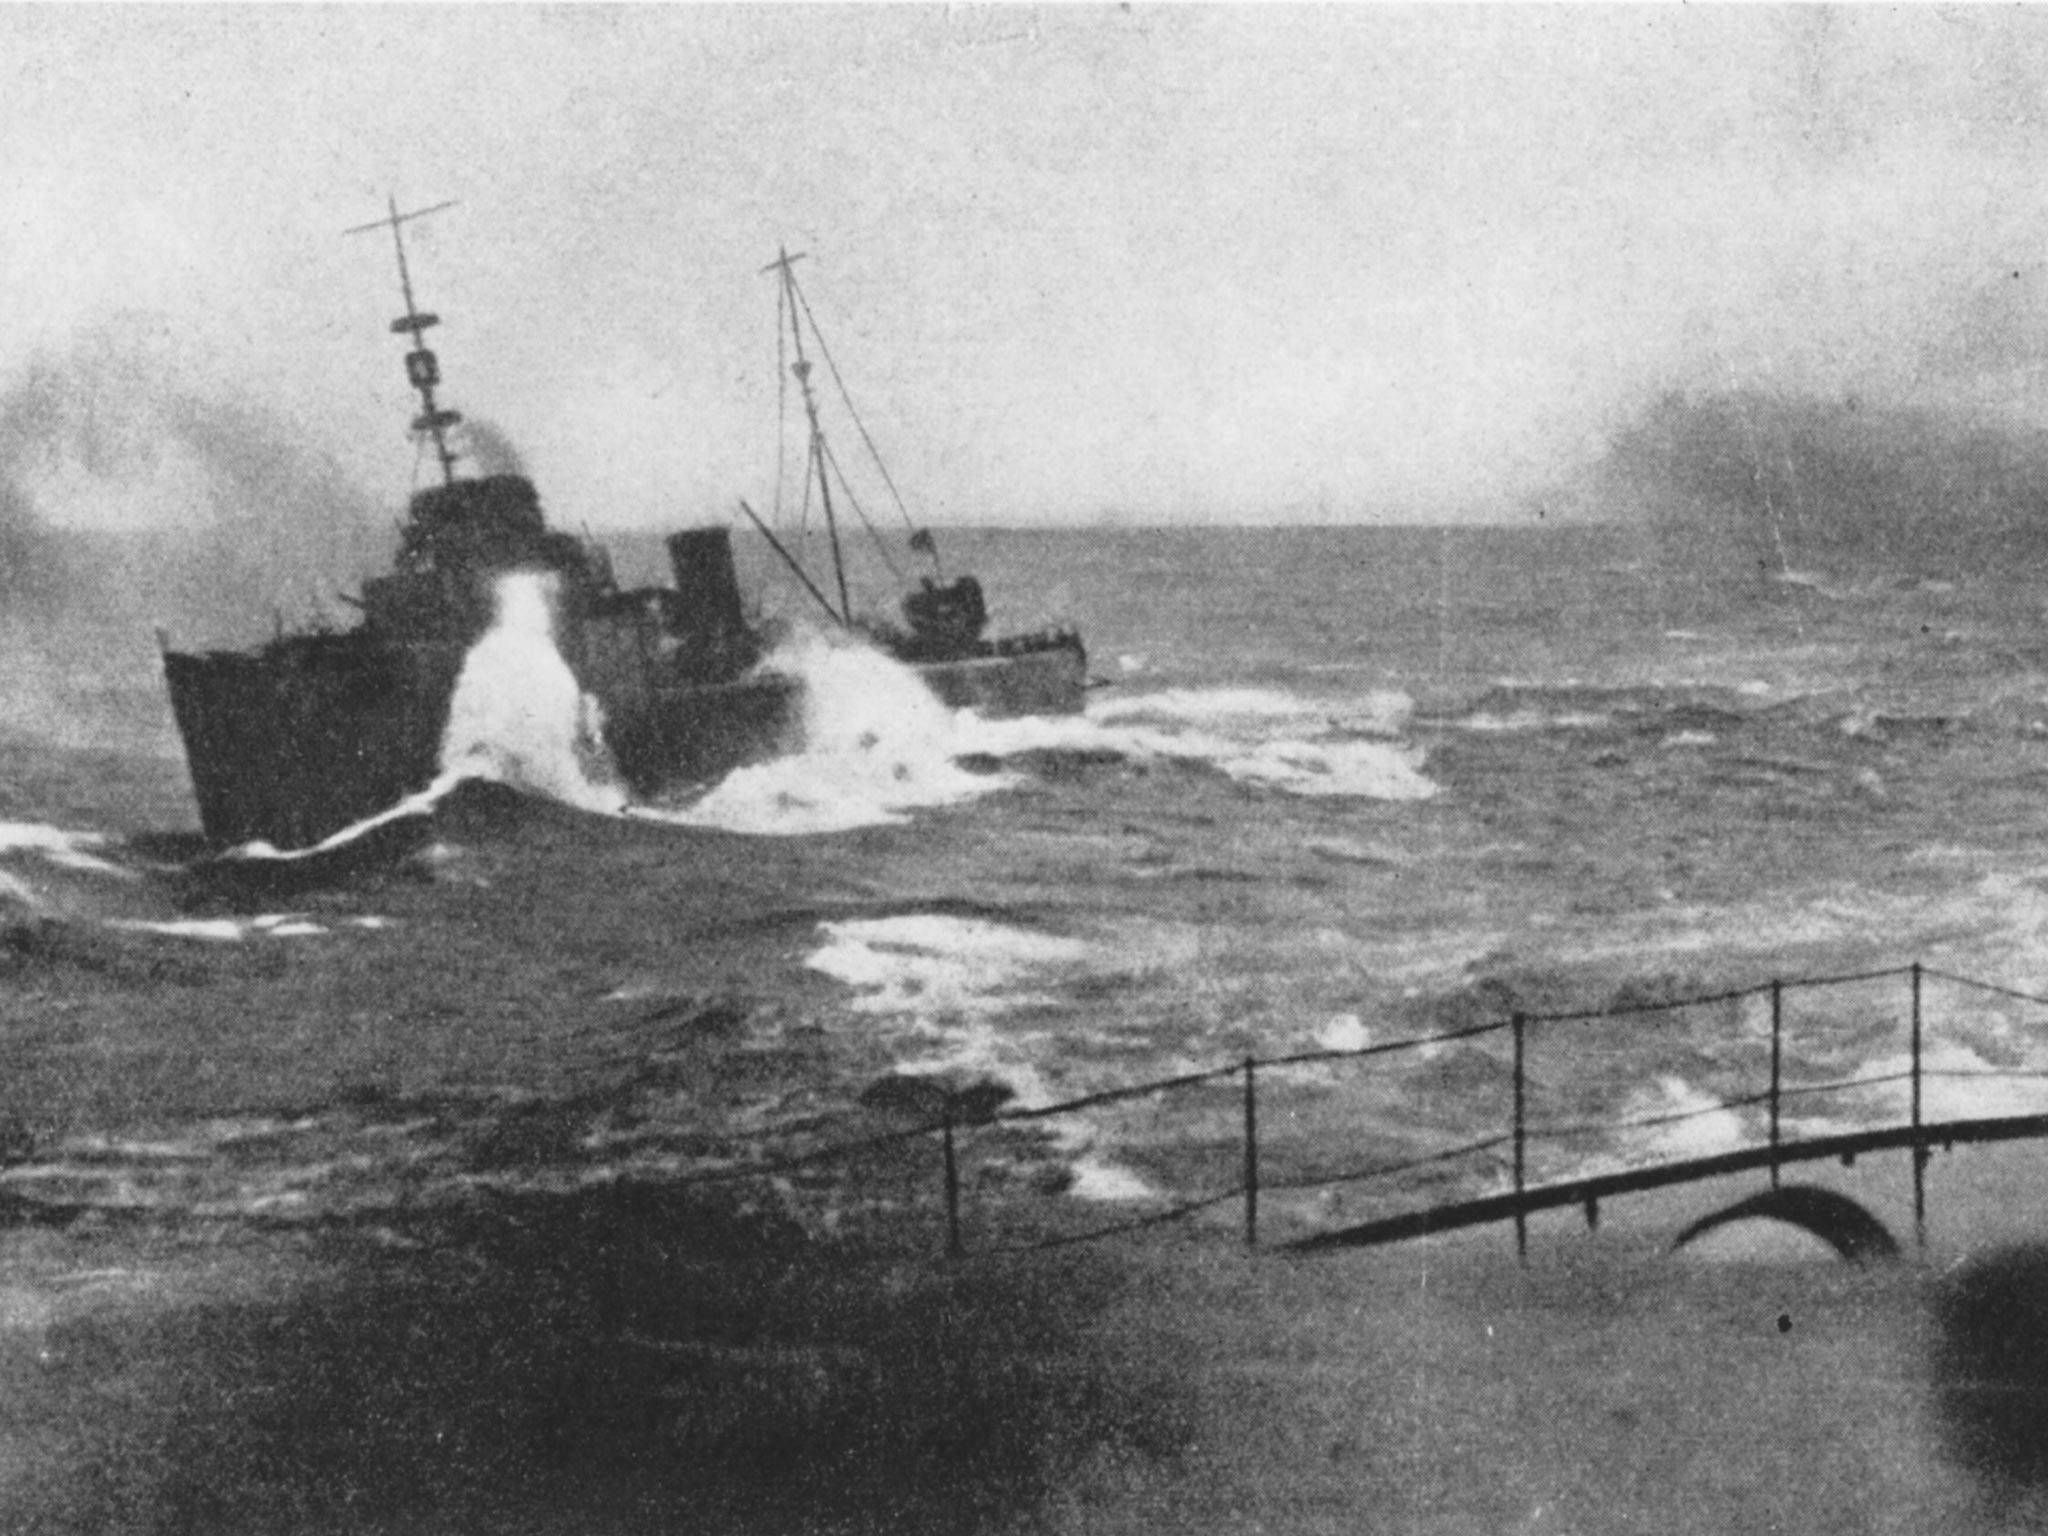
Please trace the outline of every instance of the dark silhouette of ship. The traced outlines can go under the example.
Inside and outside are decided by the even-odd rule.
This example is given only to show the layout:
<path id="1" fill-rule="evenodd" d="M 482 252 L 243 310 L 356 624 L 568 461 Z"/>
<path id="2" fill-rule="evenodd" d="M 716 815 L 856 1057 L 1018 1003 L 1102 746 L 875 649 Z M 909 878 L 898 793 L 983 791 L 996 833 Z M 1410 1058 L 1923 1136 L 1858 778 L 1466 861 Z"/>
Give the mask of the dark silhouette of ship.
<path id="1" fill-rule="evenodd" d="M 435 450 L 441 481 L 412 496 L 392 571 L 363 583 L 356 627 L 283 633 L 254 651 L 163 652 L 167 684 L 207 838 L 220 845 L 262 841 L 281 848 L 308 848 L 426 788 L 436 779 L 454 688 L 469 650 L 494 622 L 498 579 L 519 571 L 551 577 L 555 644 L 583 691 L 600 705 L 603 740 L 625 785 L 641 799 L 715 780 L 734 768 L 802 748 L 804 681 L 773 666 L 769 630 L 749 620 L 737 580 L 729 529 L 721 525 L 680 530 L 666 539 L 674 585 L 621 589 L 602 547 L 548 527 L 535 487 L 520 474 L 463 475 L 449 434 L 462 417 L 438 404 L 439 363 L 422 338 L 439 318 L 416 307 L 401 226 L 448 203 L 402 215 L 393 200 L 389 217 L 361 229 L 392 229 L 406 311 L 391 329 L 410 338 L 406 374 L 422 403 L 412 431 Z M 821 427 L 800 317 L 808 317 L 787 253 L 769 269 L 778 272 L 810 431 L 809 470 L 823 504 L 839 601 L 834 605 L 769 525 L 744 509 L 832 621 L 913 667 L 942 702 L 995 717 L 1078 712 L 1086 690 L 1084 646 L 1069 629 L 990 639 L 981 589 L 971 576 L 941 582 L 931 535 L 913 529 L 909 547 L 932 558 L 935 570 L 903 603 L 903 625 L 857 619 L 848 594 L 832 480 L 846 486 Z"/>

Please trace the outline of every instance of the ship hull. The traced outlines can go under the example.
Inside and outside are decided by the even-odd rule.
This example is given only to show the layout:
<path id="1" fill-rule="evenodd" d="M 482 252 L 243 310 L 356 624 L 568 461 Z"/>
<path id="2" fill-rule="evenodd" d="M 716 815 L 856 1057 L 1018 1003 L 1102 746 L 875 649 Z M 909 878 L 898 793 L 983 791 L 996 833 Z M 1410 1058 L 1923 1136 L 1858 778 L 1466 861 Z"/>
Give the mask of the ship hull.
<path id="1" fill-rule="evenodd" d="M 203 831 L 215 843 L 268 842 L 280 848 L 306 847 L 389 806 L 433 781 L 463 648 L 455 646 L 344 647 L 340 645 L 261 653 L 165 654 L 166 683 L 192 778 Z"/>
<path id="2" fill-rule="evenodd" d="M 1079 713 L 1084 707 L 1086 687 L 1086 656 L 1078 640 L 958 660 L 917 663 L 913 668 L 944 703 L 954 709 L 973 709 L 988 719 Z"/>
<path id="3" fill-rule="evenodd" d="M 439 770 L 440 750 L 466 648 L 450 644 L 391 645 L 340 636 L 290 641 L 260 652 L 165 653 L 166 684 L 186 753 L 205 836 L 218 845 L 264 841 L 282 849 L 307 848 L 429 786 Z M 606 742 L 626 784 L 641 799 L 721 777 L 735 768 L 802 749 L 803 683 L 788 674 L 761 672 L 732 682 L 683 685 L 652 680 L 632 689 L 594 689 L 604 710 Z M 1079 712 L 1085 695 L 1085 656 L 1078 643 L 1062 643 L 913 667 L 944 703 L 998 717 Z"/>
<path id="4" fill-rule="evenodd" d="M 615 763 L 637 798 L 648 799 L 683 786 L 712 782 L 736 768 L 798 750 L 802 743 L 803 685 L 786 674 L 765 673 L 729 683 L 669 687 L 654 690 L 639 708 L 608 706 L 605 735 Z"/>

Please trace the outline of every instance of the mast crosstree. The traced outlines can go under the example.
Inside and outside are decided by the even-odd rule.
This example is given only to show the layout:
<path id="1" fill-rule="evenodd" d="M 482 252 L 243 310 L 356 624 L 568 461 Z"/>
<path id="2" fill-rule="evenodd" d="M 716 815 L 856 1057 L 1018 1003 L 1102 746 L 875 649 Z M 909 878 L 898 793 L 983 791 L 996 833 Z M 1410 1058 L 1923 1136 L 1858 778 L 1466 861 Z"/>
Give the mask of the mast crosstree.
<path id="1" fill-rule="evenodd" d="M 771 537 L 771 546 L 795 572 L 828 615 L 843 627 L 854 628 L 838 514 L 842 500 L 864 526 L 884 564 L 899 582 L 905 579 L 842 466 L 824 429 L 814 379 L 817 362 L 822 362 L 871 465 L 909 532 L 908 548 L 931 559 L 935 578 L 943 574 L 933 536 L 913 521 L 892 475 L 853 403 L 825 337 L 793 272 L 806 253 L 790 253 L 785 246 L 760 271 L 775 274 L 778 290 L 778 375 L 783 374 L 784 344 L 796 354 L 786 371 L 799 382 L 808 432 L 805 466 L 804 508 L 808 511 L 810 487 L 814 481 L 823 507 L 838 593 L 836 610 L 782 545 Z M 782 439 L 778 431 L 777 508 L 781 505 Z M 778 421 L 786 420 L 783 396 L 778 400 Z M 742 503 L 743 510 L 759 527 L 761 519 Z"/>
<path id="2" fill-rule="evenodd" d="M 401 225 L 457 205 L 454 199 L 401 214 L 392 195 L 387 218 L 348 229 L 345 234 L 363 233 L 388 227 L 392 232 L 406 311 L 405 315 L 391 322 L 391 333 L 411 336 L 413 345 L 405 359 L 408 382 L 420 394 L 422 409 L 411 425 L 411 431 L 431 438 L 446 484 L 455 483 L 455 453 L 448 443 L 447 431 L 462 422 L 461 413 L 439 407 L 433 394 L 440 381 L 437 355 L 423 344 L 423 332 L 440 323 L 438 315 L 417 309 L 401 233 Z"/>

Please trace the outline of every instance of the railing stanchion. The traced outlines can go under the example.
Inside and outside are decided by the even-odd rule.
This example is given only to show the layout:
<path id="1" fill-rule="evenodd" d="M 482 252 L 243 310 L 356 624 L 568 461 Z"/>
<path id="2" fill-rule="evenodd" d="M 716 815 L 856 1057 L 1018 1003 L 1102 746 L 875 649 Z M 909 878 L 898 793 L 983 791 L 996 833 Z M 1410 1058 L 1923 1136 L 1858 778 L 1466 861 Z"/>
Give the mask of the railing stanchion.
<path id="1" fill-rule="evenodd" d="M 1257 1248 L 1258 1178 L 1257 1135 L 1254 1059 L 1247 1054 L 1243 1064 L 1244 1084 L 1243 1114 L 1244 1120 L 1245 1241 L 1248 1248 Z"/>
<path id="2" fill-rule="evenodd" d="M 953 1109 L 950 1102 L 945 1111 L 942 1128 L 947 1226 L 947 1254 L 949 1258 L 959 1258 L 962 1253 L 959 1214 L 959 1183 L 956 1153 Z"/>
<path id="3" fill-rule="evenodd" d="M 1923 972 L 1921 963 L 1916 960 L 1911 967 L 1911 1118 L 1914 1134 L 1912 1151 L 1915 1225 L 1917 1249 L 1924 1255 L 1926 1244 L 1925 1221 L 1925 1169 L 1929 1153 L 1921 1137 L 1922 1120 L 1922 1034 L 1923 1030 L 1922 991 Z"/>
<path id="4" fill-rule="evenodd" d="M 1771 984 L 1771 1041 L 1769 1107 L 1769 1138 L 1773 1156 L 1770 1167 L 1772 1189 L 1778 1188 L 1780 1183 L 1780 1167 L 1777 1155 L 1781 1142 L 1781 1122 L 1780 1117 L 1782 1058 L 1782 981 L 1774 978 Z"/>
<path id="5" fill-rule="evenodd" d="M 1515 1216 L 1518 1259 L 1526 1265 L 1527 1247 L 1526 1212 L 1519 1202 L 1526 1189 L 1525 1145 L 1526 1141 L 1525 1056 L 1526 1018 L 1521 1012 L 1512 1015 L 1513 1047 L 1513 1175 L 1517 1203 Z"/>

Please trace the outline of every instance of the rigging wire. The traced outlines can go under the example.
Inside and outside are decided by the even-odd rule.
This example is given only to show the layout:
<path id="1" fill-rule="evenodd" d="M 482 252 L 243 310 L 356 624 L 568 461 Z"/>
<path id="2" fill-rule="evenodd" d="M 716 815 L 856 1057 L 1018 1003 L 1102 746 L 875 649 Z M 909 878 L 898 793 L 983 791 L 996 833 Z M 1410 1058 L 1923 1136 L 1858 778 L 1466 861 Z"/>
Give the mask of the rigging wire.
<path id="1" fill-rule="evenodd" d="M 862 419 L 807 298 L 796 281 L 792 264 L 797 258 L 786 253 L 767 269 L 778 272 L 776 317 L 778 397 L 777 466 L 774 512 L 777 522 L 785 521 L 790 400 L 788 381 L 792 373 L 808 374 L 805 344 L 805 329 L 828 369 L 844 409 L 911 538 L 912 550 L 921 549 L 938 560 L 928 534 L 917 527 L 871 433 Z M 909 578 L 890 552 L 889 543 L 864 505 L 818 418 L 805 379 L 805 405 L 810 415 L 810 432 L 796 532 L 797 539 L 806 539 L 814 491 L 830 516 L 831 486 L 836 480 L 844 499 L 861 523 L 893 581 L 907 585 Z M 798 360 L 793 368 L 789 362 L 792 347 Z M 835 534 L 834 560 L 839 558 Z"/>
<path id="2" fill-rule="evenodd" d="M 798 517 L 797 532 L 799 539 L 808 538 L 808 521 L 811 509 L 814 478 L 807 463 L 803 486 L 803 497 Z"/>
<path id="3" fill-rule="evenodd" d="M 776 327 L 776 372 L 778 391 L 776 477 L 772 516 L 779 522 L 783 513 L 786 466 L 786 444 L 788 413 L 788 375 L 784 322 L 787 306 L 787 298 L 783 287 L 778 283 L 778 309 Z"/>
<path id="4" fill-rule="evenodd" d="M 808 300 L 796 283 L 792 272 L 789 276 L 789 287 L 810 326 L 810 330 L 850 416 L 893 499 L 906 527 L 913 532 L 917 531 L 901 495 L 852 401 L 828 344 L 816 321 Z"/>
<path id="5" fill-rule="evenodd" d="M 862 505 L 851 483 L 828 442 L 821 441 L 820 447 L 823 458 L 829 465 L 842 489 L 842 494 L 875 544 L 878 554 L 894 580 L 901 584 L 908 584 L 908 579 L 890 555 L 888 545 Z"/>

